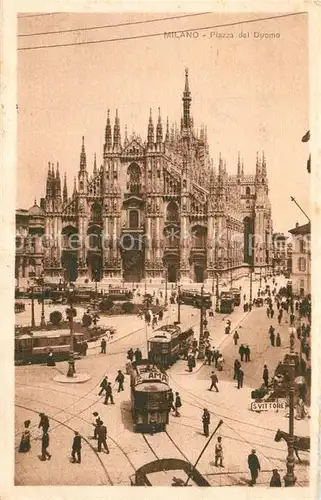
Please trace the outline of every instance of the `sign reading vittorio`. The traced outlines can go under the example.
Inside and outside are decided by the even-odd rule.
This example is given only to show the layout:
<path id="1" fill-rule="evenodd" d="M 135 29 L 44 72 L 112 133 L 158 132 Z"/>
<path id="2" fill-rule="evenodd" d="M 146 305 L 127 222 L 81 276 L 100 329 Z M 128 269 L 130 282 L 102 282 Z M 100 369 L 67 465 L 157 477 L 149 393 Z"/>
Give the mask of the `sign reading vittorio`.
<path id="1" fill-rule="evenodd" d="M 45 197 L 28 210 L 16 212 L 17 227 L 24 227 L 20 240 L 25 239 L 25 225 L 36 239 L 30 251 L 24 246 L 16 255 L 16 272 L 22 276 L 30 264 L 35 275 L 59 278 L 68 281 L 100 280 L 108 282 L 139 282 L 146 279 L 152 282 L 160 282 L 166 274 L 168 281 L 202 282 L 213 279 L 218 271 L 223 278 L 232 272 L 237 276 L 248 273 L 248 265 L 267 268 L 272 265 L 272 254 L 268 244 L 273 232 L 266 160 L 263 152 L 256 155 L 256 163 L 249 168 L 252 174 L 245 174 L 243 159 L 235 144 L 235 165 L 229 165 L 229 174 L 223 155 L 217 151 L 215 160 L 211 159 L 206 124 L 199 124 L 196 130 L 191 112 L 192 93 L 190 89 L 189 74 L 186 69 L 182 103 L 182 116 L 180 127 L 168 118 L 163 122 L 160 108 L 155 119 L 151 110 L 146 110 L 146 137 L 121 132 L 120 117 L 116 109 L 113 126 L 109 110 L 106 121 L 104 146 L 101 160 L 95 158 L 91 169 L 87 158 L 84 137 L 82 141 L 78 174 L 71 194 L 68 190 L 66 174 L 61 182 L 59 166 L 49 162 Z M 44 236 L 54 244 L 42 245 L 40 239 Z M 255 235 L 254 244 L 250 244 L 250 235 Z M 72 239 L 77 245 L 67 245 Z M 197 91 L 202 92 L 201 84 Z"/>

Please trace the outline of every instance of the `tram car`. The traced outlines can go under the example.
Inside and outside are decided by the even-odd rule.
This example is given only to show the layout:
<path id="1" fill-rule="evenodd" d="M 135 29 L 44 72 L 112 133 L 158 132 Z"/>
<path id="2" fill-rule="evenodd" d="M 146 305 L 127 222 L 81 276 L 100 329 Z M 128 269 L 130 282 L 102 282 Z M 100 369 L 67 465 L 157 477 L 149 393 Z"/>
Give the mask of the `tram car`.
<path id="1" fill-rule="evenodd" d="M 19 313 L 25 311 L 25 303 L 21 302 L 15 302 L 15 313 Z"/>
<path id="2" fill-rule="evenodd" d="M 195 307 L 200 308 L 203 301 L 203 307 L 207 309 L 209 309 L 212 307 L 211 294 L 206 292 L 203 293 L 203 295 L 197 290 L 190 289 L 188 290 L 182 290 L 179 298 L 182 304 L 191 305 Z"/>
<path id="3" fill-rule="evenodd" d="M 15 363 L 20 364 L 41 363 L 47 361 L 49 352 L 53 352 L 55 362 L 56 361 L 69 360 L 70 350 L 70 329 L 67 330 L 43 331 L 36 331 L 21 335 L 15 338 Z M 84 341 L 84 334 L 73 332 L 74 346 L 74 352 L 80 352 Z"/>
<path id="4" fill-rule="evenodd" d="M 148 360 L 142 360 L 140 363 L 133 363 L 131 371 L 131 404 L 134 432 L 151 432 L 164 431 L 169 421 L 169 414 L 171 406 L 172 396 L 172 391 L 168 383 L 168 376 L 162 369 L 158 368 L 154 365 L 149 364 Z"/>
<path id="5" fill-rule="evenodd" d="M 133 298 L 133 294 L 130 290 L 119 288 L 109 288 L 108 293 L 108 298 L 109 298 L 114 301 L 125 301 L 130 300 Z"/>
<path id="6" fill-rule="evenodd" d="M 148 342 L 148 358 L 150 362 L 165 367 L 171 366 L 183 353 L 185 348 L 191 344 L 194 334 L 192 327 L 184 331 L 183 332 L 178 325 L 172 324 L 170 325 L 165 325 L 155 330 L 153 335 Z"/>
<path id="7" fill-rule="evenodd" d="M 220 302 L 220 313 L 227 314 L 231 314 L 234 310 L 234 299 L 233 295 L 229 292 L 223 292 L 221 293 Z"/>
<path id="8" fill-rule="evenodd" d="M 234 301 L 234 305 L 236 306 L 240 306 L 241 302 L 241 293 L 239 289 L 237 288 L 231 288 L 230 291 L 231 295 L 232 294 Z"/>

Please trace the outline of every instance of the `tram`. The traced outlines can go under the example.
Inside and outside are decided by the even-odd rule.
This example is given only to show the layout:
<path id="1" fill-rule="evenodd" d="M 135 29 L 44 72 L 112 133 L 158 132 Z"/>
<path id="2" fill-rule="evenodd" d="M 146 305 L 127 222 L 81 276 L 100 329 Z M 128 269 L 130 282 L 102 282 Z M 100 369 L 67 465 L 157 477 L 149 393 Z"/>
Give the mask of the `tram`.
<path id="1" fill-rule="evenodd" d="M 133 363 L 131 374 L 131 404 L 133 423 L 135 432 L 151 432 L 164 431 L 169 421 L 169 415 L 172 399 L 172 391 L 168 383 L 168 375 L 162 370 L 149 364 L 148 360 L 142 360 L 140 363 Z"/>
<path id="2" fill-rule="evenodd" d="M 53 352 L 55 361 L 69 360 L 70 351 L 70 329 L 66 330 L 44 331 L 36 331 L 18 336 L 15 339 L 15 362 L 18 364 L 22 364 L 39 363 L 47 361 L 49 352 Z M 80 352 L 81 350 L 82 342 L 84 342 L 84 334 L 73 332 L 74 346 L 74 352 Z"/>
<path id="3" fill-rule="evenodd" d="M 202 295 L 198 290 L 188 289 L 190 290 L 182 290 L 180 294 L 180 300 L 182 304 L 191 305 L 200 308 L 203 302 L 203 307 L 209 310 L 212 306 L 211 294 L 206 292 L 205 291 Z"/>
<path id="4" fill-rule="evenodd" d="M 125 301 L 130 300 L 133 298 L 133 294 L 130 290 L 119 288 L 109 288 L 108 293 L 108 298 L 109 298 L 114 301 Z"/>
<path id="5" fill-rule="evenodd" d="M 234 310 L 234 296 L 230 293 L 232 292 L 221 292 L 220 303 L 220 313 L 229 314 L 233 312 Z"/>
<path id="6" fill-rule="evenodd" d="M 15 302 L 15 313 L 19 313 L 25 311 L 25 303 L 21 302 Z"/>
<path id="7" fill-rule="evenodd" d="M 187 329 L 186 331 L 182 331 L 180 326 L 171 324 L 173 325 L 165 325 L 157 329 L 149 340 L 148 343 L 148 358 L 150 362 L 165 367 L 172 365 L 183 353 L 184 349 L 190 345 L 193 339 L 194 333 L 192 328 Z"/>
<path id="8" fill-rule="evenodd" d="M 241 294 L 240 289 L 236 288 L 231 288 L 230 291 L 231 295 L 232 294 L 234 301 L 234 305 L 236 306 L 240 306 L 241 302 Z"/>

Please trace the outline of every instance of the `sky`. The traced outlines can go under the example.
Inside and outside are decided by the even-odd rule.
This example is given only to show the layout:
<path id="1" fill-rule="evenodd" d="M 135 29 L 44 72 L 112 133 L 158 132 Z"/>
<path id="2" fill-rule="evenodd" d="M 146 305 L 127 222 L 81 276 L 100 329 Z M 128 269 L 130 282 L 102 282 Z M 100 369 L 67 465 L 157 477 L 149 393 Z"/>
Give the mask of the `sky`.
<path id="1" fill-rule="evenodd" d="M 185 67 L 189 69 L 190 89 L 192 93 L 191 111 L 197 130 L 203 122 L 207 127 L 211 155 L 217 165 L 219 152 L 226 161 L 228 173 L 236 174 L 238 150 L 244 159 L 245 173 L 255 173 L 256 151 L 264 151 L 267 164 L 274 231 L 286 232 L 298 222 L 304 224 L 307 220 L 290 199 L 292 195 L 310 216 L 311 210 L 309 199 L 310 177 L 306 169 L 308 146 L 300 140 L 309 128 L 308 16 L 301 15 L 199 30 L 203 28 L 272 16 L 278 14 L 250 13 L 210 13 L 205 15 L 115 27 L 110 25 L 145 21 L 184 14 L 163 12 L 156 14 L 120 14 L 110 13 L 88 14 L 58 14 L 18 19 L 18 48 L 131 37 L 159 33 L 159 36 L 64 47 L 18 51 L 18 145 L 17 208 L 28 208 L 44 194 L 48 162 L 59 162 L 61 174 L 67 173 L 69 193 L 73 186 L 73 178 L 78 171 L 81 139 L 84 134 L 88 169 L 92 170 L 93 156 L 97 153 L 97 163 L 101 164 L 107 108 L 113 120 L 118 108 L 123 139 L 125 126 L 146 138 L 149 111 L 152 107 L 155 125 L 159 106 L 163 122 L 167 118 L 180 124 Z M 102 29 L 35 36 L 20 36 L 33 33 L 85 28 L 105 25 L 110 27 Z M 198 34 L 191 38 L 181 37 L 181 30 L 193 30 Z M 165 38 L 163 32 L 176 32 L 176 38 Z M 275 34 L 274 38 L 260 38 L 256 34 Z"/>

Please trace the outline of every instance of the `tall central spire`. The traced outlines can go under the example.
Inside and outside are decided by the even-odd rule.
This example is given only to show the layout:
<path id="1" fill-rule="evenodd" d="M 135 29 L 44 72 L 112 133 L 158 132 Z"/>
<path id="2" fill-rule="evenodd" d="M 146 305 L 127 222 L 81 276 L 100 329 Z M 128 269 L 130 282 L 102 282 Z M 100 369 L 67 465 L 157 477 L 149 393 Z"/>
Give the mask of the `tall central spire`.
<path id="1" fill-rule="evenodd" d="M 185 87 L 182 100 L 183 100 L 183 126 L 185 129 L 189 129 L 191 125 L 190 111 L 191 101 L 191 93 L 189 87 L 188 70 L 186 67 L 185 72 Z"/>

